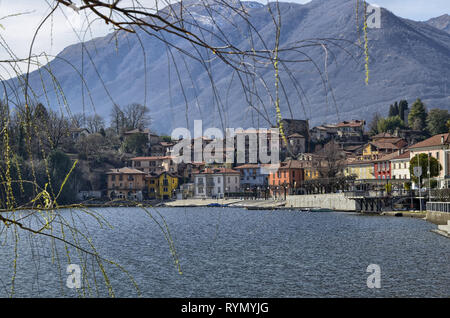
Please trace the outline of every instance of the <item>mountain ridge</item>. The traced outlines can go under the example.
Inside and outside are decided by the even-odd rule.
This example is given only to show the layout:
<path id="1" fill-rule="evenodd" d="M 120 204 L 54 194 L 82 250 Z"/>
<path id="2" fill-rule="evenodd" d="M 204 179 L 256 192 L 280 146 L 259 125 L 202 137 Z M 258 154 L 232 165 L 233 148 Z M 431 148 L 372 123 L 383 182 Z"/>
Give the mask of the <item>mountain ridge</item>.
<path id="1" fill-rule="evenodd" d="M 406 99 L 411 103 L 419 97 L 431 108 L 437 107 L 450 109 L 450 98 L 446 84 L 449 80 L 450 68 L 450 35 L 438 30 L 429 24 L 400 18 L 382 8 L 382 29 L 368 29 L 370 84 L 365 86 L 364 57 L 360 49 L 355 48 L 358 38 L 362 39 L 362 11 L 359 17 L 359 35 L 357 26 L 354 1 L 343 0 L 313 1 L 306 4 L 280 3 L 282 26 L 280 42 L 282 48 L 292 43 L 313 37 L 347 39 L 325 43 L 332 50 L 327 57 L 332 60 L 326 68 L 333 92 L 326 90 L 315 67 L 305 63 L 285 63 L 289 71 L 280 69 L 283 84 L 280 103 L 283 116 L 311 120 L 311 125 L 357 118 L 369 120 L 376 111 L 384 115 L 395 100 Z M 191 127 L 194 119 L 204 119 L 204 126 L 227 127 L 267 127 L 275 122 L 275 109 L 269 95 L 259 83 L 251 83 L 245 88 L 235 79 L 239 76 L 207 52 L 200 50 L 201 54 L 209 59 L 209 69 L 204 65 L 168 49 L 158 40 L 138 31 L 142 44 L 131 34 L 119 33 L 116 40 L 111 34 L 80 44 L 75 44 L 64 49 L 57 58 L 48 64 L 63 88 L 72 113 L 95 111 L 106 118 L 113 103 L 121 105 L 135 102 L 146 103 L 150 109 L 153 120 L 152 129 L 162 133 L 170 133 L 174 127 Z M 266 5 L 247 6 L 249 18 L 259 32 L 259 38 L 255 34 L 254 47 L 263 48 L 265 44 L 272 48 L 274 30 Z M 249 33 L 238 34 L 245 26 L 237 15 L 229 14 L 224 21 L 229 18 L 242 29 L 227 24 L 223 26 L 226 37 L 241 48 L 249 48 Z M 274 71 L 272 67 L 260 68 L 259 81 L 264 81 L 270 93 L 274 94 Z M 30 73 L 30 85 L 44 97 L 39 72 Z M 326 57 L 321 47 L 305 48 L 305 52 L 322 62 Z M 194 50 L 186 42 L 166 36 L 185 50 Z M 84 83 L 63 59 L 84 72 Z M 281 57 L 287 60 L 299 58 L 299 54 L 284 52 Z M 46 92 L 54 109 L 57 99 L 54 93 Z M 248 90 L 253 84 L 261 96 L 251 95 Z M 338 43 L 351 52 L 353 56 L 337 48 Z M 43 82 L 51 88 L 51 80 L 44 75 Z M 300 87 L 289 76 L 290 71 Z M 204 14 L 205 8 L 201 10 L 193 13 Z M 321 65 L 319 70 L 324 71 L 325 67 Z M 142 46 L 145 50 L 145 61 Z"/>

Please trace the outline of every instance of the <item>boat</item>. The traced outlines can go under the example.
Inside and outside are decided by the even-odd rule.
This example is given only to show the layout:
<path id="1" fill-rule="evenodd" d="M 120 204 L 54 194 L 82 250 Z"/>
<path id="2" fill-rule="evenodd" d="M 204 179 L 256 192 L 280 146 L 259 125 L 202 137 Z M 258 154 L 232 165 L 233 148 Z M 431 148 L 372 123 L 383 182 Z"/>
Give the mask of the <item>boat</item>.
<path id="1" fill-rule="evenodd" d="M 223 207 L 224 205 L 217 203 L 211 203 L 206 206 L 208 207 Z"/>

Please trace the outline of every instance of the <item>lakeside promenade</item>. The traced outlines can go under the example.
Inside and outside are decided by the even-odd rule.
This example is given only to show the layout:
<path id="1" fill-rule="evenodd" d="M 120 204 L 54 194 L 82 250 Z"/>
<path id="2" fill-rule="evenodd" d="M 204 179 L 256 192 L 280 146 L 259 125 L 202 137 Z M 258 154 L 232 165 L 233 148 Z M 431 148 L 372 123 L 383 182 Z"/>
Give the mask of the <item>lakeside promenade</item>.
<path id="1" fill-rule="evenodd" d="M 287 201 L 281 200 L 276 200 L 270 199 L 266 200 L 262 199 L 257 200 L 239 199 L 234 199 L 231 198 L 227 199 L 186 199 L 173 201 L 163 204 L 168 207 L 205 207 L 214 204 L 218 204 L 222 206 L 247 208 L 262 208 L 271 209 L 284 207 Z"/>

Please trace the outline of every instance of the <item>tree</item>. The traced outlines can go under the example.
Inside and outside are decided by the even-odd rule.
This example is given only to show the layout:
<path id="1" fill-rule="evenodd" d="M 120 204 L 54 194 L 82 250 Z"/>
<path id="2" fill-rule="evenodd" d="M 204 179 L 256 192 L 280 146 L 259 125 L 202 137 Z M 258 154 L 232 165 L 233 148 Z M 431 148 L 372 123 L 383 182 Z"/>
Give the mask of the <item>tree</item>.
<path id="1" fill-rule="evenodd" d="M 342 170 L 344 166 L 345 154 L 339 146 L 340 145 L 333 140 L 324 145 L 324 147 L 319 151 L 319 155 L 322 156 L 326 165 L 324 172 L 323 170 L 324 177 L 329 178 L 333 178 L 337 177 Z"/>
<path id="2" fill-rule="evenodd" d="M 89 132 L 93 134 L 98 133 L 103 129 L 104 131 L 105 123 L 103 119 L 100 115 L 96 114 L 93 115 L 91 115 L 86 118 L 86 127 L 89 131 Z"/>
<path id="3" fill-rule="evenodd" d="M 378 129 L 378 122 L 382 119 L 383 119 L 379 113 L 375 113 L 370 123 L 369 124 L 369 135 L 372 136 L 376 135 L 376 134 L 380 133 Z"/>
<path id="4" fill-rule="evenodd" d="M 414 183 L 418 184 L 418 177 L 415 176 L 414 171 L 414 167 L 418 167 L 418 166 L 422 167 L 421 184 L 423 184 L 423 180 L 425 179 L 437 177 L 442 169 L 440 162 L 435 158 L 426 154 L 422 153 L 413 157 L 410 161 L 410 174 L 412 179 Z M 430 163 L 430 176 L 428 173 L 428 166 Z"/>
<path id="5" fill-rule="evenodd" d="M 408 102 L 405 100 L 401 100 L 398 107 L 399 109 L 399 115 L 401 119 L 405 122 L 406 118 L 407 119 L 405 115 L 406 115 L 406 111 L 408 110 Z"/>
<path id="6" fill-rule="evenodd" d="M 411 108 L 411 110 L 408 116 L 408 121 L 411 128 L 415 130 L 424 130 L 426 127 L 427 111 L 425 106 L 422 101 L 418 98 L 414 103 Z"/>
<path id="7" fill-rule="evenodd" d="M 126 137 L 123 145 L 124 151 L 128 153 L 132 153 L 136 155 L 143 155 L 147 152 L 148 138 L 147 134 L 143 134 L 137 133 Z"/>
<path id="8" fill-rule="evenodd" d="M 392 133 L 393 132 L 398 128 L 404 128 L 404 124 L 403 120 L 401 120 L 400 116 L 397 115 L 393 117 L 384 118 L 380 119 L 377 126 L 378 130 L 379 133 L 386 132 Z"/>
<path id="9" fill-rule="evenodd" d="M 59 192 L 61 194 L 58 198 L 58 203 L 63 204 L 74 202 L 76 200 L 77 186 L 77 181 L 80 177 L 80 172 L 76 169 L 74 169 L 71 174 L 70 172 L 74 164 L 70 158 L 64 153 L 59 150 L 54 150 L 48 157 L 49 172 L 51 179 L 51 186 L 49 190 L 52 191 L 55 198 Z M 64 183 L 67 177 L 67 180 L 65 184 Z"/>
<path id="10" fill-rule="evenodd" d="M 124 112 L 127 129 L 131 130 L 136 129 L 142 130 L 149 126 L 151 122 L 149 114 L 150 111 L 148 107 L 137 103 L 127 105 L 124 109 Z"/>
<path id="11" fill-rule="evenodd" d="M 426 120 L 427 128 L 430 134 L 433 135 L 444 133 L 448 132 L 448 129 L 446 125 L 447 123 L 450 119 L 450 115 L 448 111 L 449 110 L 439 109 L 431 109 L 429 112 Z"/>
<path id="12" fill-rule="evenodd" d="M 122 135 L 126 131 L 137 129 L 142 130 L 149 126 L 151 121 L 149 114 L 150 111 L 147 106 L 142 105 L 140 104 L 134 103 L 126 106 L 122 108 L 118 105 L 114 105 L 111 111 L 111 120 L 112 126 L 115 130 L 118 135 Z"/>
<path id="13" fill-rule="evenodd" d="M 388 118 L 389 117 L 393 117 L 399 115 L 399 109 L 398 104 L 396 101 L 394 105 L 390 105 L 389 112 Z"/>

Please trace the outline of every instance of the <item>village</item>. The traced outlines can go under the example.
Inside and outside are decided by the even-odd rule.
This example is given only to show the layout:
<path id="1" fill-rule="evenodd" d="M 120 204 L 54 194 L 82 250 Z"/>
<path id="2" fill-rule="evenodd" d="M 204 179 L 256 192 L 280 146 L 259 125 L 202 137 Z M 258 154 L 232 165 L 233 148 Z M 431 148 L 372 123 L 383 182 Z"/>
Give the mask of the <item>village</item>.
<path id="1" fill-rule="evenodd" d="M 425 138 L 423 131 L 404 127 L 390 132 L 368 133 L 365 120 L 354 119 L 309 128 L 308 120 L 292 119 L 282 119 L 282 125 L 285 138 L 280 138 L 280 163 L 276 169 L 270 169 L 269 164 L 255 163 L 242 164 L 205 161 L 177 162 L 172 150 L 178 141 L 160 137 L 148 129 L 136 129 L 125 132 L 126 136 L 144 135 L 147 141 L 145 154 L 130 158 L 124 167 L 114 168 L 106 172 L 106 189 L 96 189 L 79 192 L 78 197 L 84 201 L 105 198 L 117 201 L 159 201 L 195 199 L 220 199 L 235 198 L 259 200 L 286 200 L 288 196 L 335 193 L 346 193 L 358 202 L 359 209 L 378 211 L 387 205 L 393 210 L 392 198 L 398 197 L 398 209 L 419 209 L 424 197 L 433 191 L 434 195 L 445 195 L 449 185 L 450 153 L 450 133 L 438 134 Z M 260 133 L 258 129 L 246 131 L 245 154 L 249 158 L 249 135 Z M 211 138 L 201 137 L 202 149 L 212 142 Z M 369 193 L 376 193 L 377 201 L 367 202 Z M 408 113 L 404 112 L 402 121 L 407 121 Z M 390 197 L 390 204 L 379 198 Z M 414 175 L 414 166 L 421 174 Z"/>

